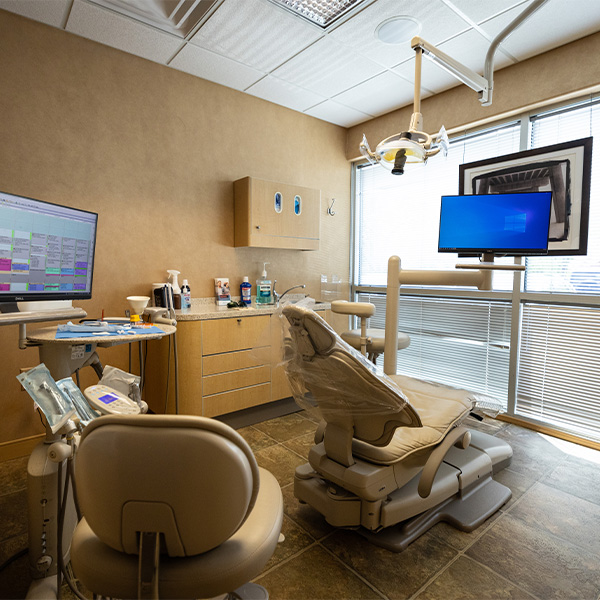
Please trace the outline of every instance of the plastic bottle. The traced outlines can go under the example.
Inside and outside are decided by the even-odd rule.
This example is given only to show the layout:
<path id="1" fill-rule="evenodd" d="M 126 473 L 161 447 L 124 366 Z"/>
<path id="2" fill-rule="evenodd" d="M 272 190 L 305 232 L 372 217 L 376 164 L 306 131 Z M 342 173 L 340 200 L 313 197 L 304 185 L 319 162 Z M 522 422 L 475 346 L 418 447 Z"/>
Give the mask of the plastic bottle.
<path id="1" fill-rule="evenodd" d="M 181 289 L 181 305 L 182 309 L 187 309 L 191 308 L 191 291 L 187 279 L 184 279 Z"/>
<path id="2" fill-rule="evenodd" d="M 245 305 L 249 306 L 251 303 L 251 285 L 247 276 L 244 276 L 243 281 L 240 286 L 240 290 L 241 300 Z"/>
<path id="3" fill-rule="evenodd" d="M 171 284 L 173 295 L 173 308 L 177 309 L 181 309 L 181 290 L 178 284 L 178 276 L 180 272 L 176 270 L 166 270 L 172 280 Z"/>
<path id="4" fill-rule="evenodd" d="M 272 304 L 272 283 L 268 278 L 267 280 L 266 265 L 270 263 L 264 263 L 264 267 L 261 276 L 261 278 L 257 280 L 256 301 L 257 304 Z"/>

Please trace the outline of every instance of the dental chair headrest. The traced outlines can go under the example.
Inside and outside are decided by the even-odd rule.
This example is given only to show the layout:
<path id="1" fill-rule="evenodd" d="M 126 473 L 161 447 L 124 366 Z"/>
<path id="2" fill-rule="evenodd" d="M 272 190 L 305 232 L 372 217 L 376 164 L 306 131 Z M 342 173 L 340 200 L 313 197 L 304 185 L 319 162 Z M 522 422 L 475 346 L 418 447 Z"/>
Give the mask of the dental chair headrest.
<path id="1" fill-rule="evenodd" d="M 138 554 L 138 531 L 158 531 L 163 534 L 166 553 L 171 556 L 193 556 L 215 548 L 236 532 L 252 510 L 258 492 L 259 474 L 257 463 L 249 446 L 234 429 L 218 421 L 201 417 L 174 415 L 102 416 L 91 422 L 84 430 L 75 462 L 77 486 L 81 510 L 91 529 L 105 544 L 119 551 L 134 554 Z"/>

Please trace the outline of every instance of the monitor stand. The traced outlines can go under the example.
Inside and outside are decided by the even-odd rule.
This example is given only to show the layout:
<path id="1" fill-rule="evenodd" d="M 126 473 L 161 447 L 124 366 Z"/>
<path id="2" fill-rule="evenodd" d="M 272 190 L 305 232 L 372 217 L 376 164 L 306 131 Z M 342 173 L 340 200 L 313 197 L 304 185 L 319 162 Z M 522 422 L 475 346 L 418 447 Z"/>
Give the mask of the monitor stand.
<path id="1" fill-rule="evenodd" d="M 38 312 L 49 311 L 65 310 L 73 308 L 71 300 L 59 300 L 51 301 L 45 300 L 43 301 L 8 302 L 0 302 L 0 313 Z"/>

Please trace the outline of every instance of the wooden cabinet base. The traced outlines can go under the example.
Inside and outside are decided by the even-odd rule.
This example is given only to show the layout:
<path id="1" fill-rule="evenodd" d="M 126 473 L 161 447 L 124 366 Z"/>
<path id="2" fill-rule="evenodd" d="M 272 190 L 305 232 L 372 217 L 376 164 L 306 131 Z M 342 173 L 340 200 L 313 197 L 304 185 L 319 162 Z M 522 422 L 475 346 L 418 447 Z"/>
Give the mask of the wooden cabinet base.
<path id="1" fill-rule="evenodd" d="M 203 397 L 203 415 L 207 417 L 212 417 L 236 411 L 266 403 L 271 401 L 271 387 L 270 383 L 263 384 Z"/>

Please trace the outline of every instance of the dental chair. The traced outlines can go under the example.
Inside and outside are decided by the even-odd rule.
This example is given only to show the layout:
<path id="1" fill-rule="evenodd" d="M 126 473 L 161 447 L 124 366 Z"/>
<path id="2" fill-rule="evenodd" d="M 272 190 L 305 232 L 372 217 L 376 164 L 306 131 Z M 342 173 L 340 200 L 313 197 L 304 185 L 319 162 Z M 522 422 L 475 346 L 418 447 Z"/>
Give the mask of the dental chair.
<path id="1" fill-rule="evenodd" d="M 341 334 L 341 338 L 348 344 L 368 357 L 371 362 L 376 363 L 379 356 L 384 352 L 385 344 L 385 330 L 370 328 L 367 327 L 367 319 L 375 315 L 376 309 L 374 304 L 367 302 L 350 302 L 343 300 L 338 300 L 331 303 L 331 308 L 332 312 L 358 317 L 361 323 L 361 327 L 356 329 L 352 329 Z M 407 348 L 410 344 L 410 337 L 402 332 L 398 332 L 396 345 L 398 350 Z"/>
<path id="2" fill-rule="evenodd" d="M 473 408 L 476 397 L 471 393 L 402 376 L 387 377 L 363 356 L 344 342 L 326 322 L 313 311 L 297 305 L 289 305 L 282 310 L 290 328 L 284 342 L 286 372 L 296 401 L 307 410 L 317 409 L 322 419 L 309 454 L 309 462 L 296 469 L 294 487 L 295 496 L 315 509 L 333 526 L 355 529 L 372 542 L 398 553 L 438 521 L 445 521 L 464 531 L 473 531 L 511 498 L 511 491 L 491 477 L 511 462 L 512 450 L 506 442 L 477 431 L 470 431 L 460 425 Z"/>
<path id="3" fill-rule="evenodd" d="M 130 416 L 103 416 L 90 423 L 83 432 L 76 460 L 76 481 L 82 517 L 74 533 L 71 549 L 71 561 L 76 577 L 94 594 L 116 598 L 210 598 L 231 591 L 236 598 L 268 598 L 265 588 L 247 582 L 258 575 L 273 553 L 281 530 L 283 507 L 280 486 L 272 474 L 258 466 L 249 446 L 235 430 L 218 421 L 200 417 L 168 415 Z"/>

